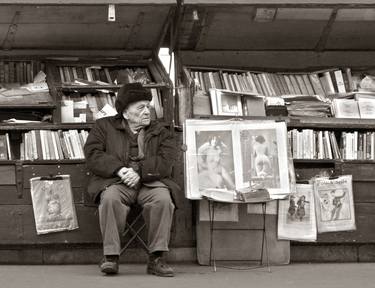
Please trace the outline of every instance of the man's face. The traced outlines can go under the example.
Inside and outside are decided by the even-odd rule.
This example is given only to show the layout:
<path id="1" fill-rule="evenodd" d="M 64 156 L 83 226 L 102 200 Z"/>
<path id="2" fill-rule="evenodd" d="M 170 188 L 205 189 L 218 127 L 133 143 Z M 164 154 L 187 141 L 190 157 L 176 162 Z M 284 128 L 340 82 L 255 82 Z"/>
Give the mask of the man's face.
<path id="1" fill-rule="evenodd" d="M 131 103 L 130 103 L 123 113 L 124 118 L 128 120 L 129 124 L 135 127 L 140 128 L 144 127 L 149 125 L 151 120 L 150 115 L 150 102 L 146 100 L 141 100 L 143 101 L 139 101 Z"/>

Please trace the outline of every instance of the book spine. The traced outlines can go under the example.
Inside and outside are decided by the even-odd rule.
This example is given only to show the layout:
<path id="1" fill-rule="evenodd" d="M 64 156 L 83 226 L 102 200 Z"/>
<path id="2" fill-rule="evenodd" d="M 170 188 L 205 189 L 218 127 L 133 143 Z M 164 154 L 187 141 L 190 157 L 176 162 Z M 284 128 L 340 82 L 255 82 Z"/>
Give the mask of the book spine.
<path id="1" fill-rule="evenodd" d="M 0 134 L 0 160 L 8 160 L 8 151 L 7 146 L 6 137 L 3 133 L 1 136 Z"/>
<path id="2" fill-rule="evenodd" d="M 334 71 L 334 74 L 336 81 L 337 88 L 339 93 L 346 93 L 346 90 L 343 75 L 341 70 L 338 70 Z"/>
<path id="3" fill-rule="evenodd" d="M 7 133 L 5 134 L 6 140 L 6 144 L 7 148 L 8 158 L 10 160 L 14 159 L 13 158 L 11 147 L 9 135 L 9 133 Z"/>

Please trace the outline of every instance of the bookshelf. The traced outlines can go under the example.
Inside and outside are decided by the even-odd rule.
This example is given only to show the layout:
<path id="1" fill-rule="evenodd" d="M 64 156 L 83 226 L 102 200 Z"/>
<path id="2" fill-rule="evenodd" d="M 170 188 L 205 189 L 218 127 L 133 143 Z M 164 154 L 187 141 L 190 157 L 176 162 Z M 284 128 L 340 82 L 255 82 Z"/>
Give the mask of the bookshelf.
<path id="1" fill-rule="evenodd" d="M 57 118 L 59 123 L 71 123 L 75 122 L 86 123 L 93 123 L 97 118 L 104 116 L 100 111 L 107 111 L 104 106 L 110 106 L 110 111 L 114 112 L 114 105 L 117 92 L 122 85 L 126 83 L 137 82 L 141 83 L 144 87 L 149 88 L 153 96 L 152 104 L 153 110 L 153 118 L 164 120 L 168 122 L 173 122 L 173 113 L 167 113 L 173 110 L 171 99 L 171 86 L 170 81 L 164 76 L 160 75 L 159 63 L 142 61 L 132 63 L 119 59 L 115 61 L 105 61 L 99 62 L 95 59 L 81 59 L 73 62 L 67 62 L 61 61 L 49 62 L 48 66 L 50 74 L 53 78 L 52 81 L 56 89 Z"/>
<path id="2" fill-rule="evenodd" d="M 191 71 L 216 74 L 221 81 L 225 73 L 230 74 L 245 75 L 249 72 L 258 75 L 270 76 L 271 89 L 275 87 L 273 75 L 299 75 L 303 76 L 340 69 L 345 78 L 345 68 L 350 68 L 353 75 L 360 75 L 371 72 L 375 64 L 373 58 L 375 47 L 373 40 L 365 36 L 374 26 L 375 21 L 364 15 L 375 8 L 374 3 L 363 1 L 286 1 L 192 1 L 186 0 L 180 19 L 180 36 L 176 44 L 179 62 L 179 116 L 180 124 L 187 118 L 213 119 L 230 119 L 234 116 L 212 115 L 209 96 L 197 88 L 201 76 L 191 75 Z M 355 232 L 330 233 L 318 235 L 318 242 L 314 245 L 291 242 L 291 261 L 326 261 L 330 259 L 339 260 L 344 250 L 350 254 L 350 261 L 356 261 L 363 258 L 361 251 L 371 251 L 365 246 L 374 243 L 373 225 L 374 217 L 369 209 L 373 209 L 373 201 L 368 192 L 374 183 L 374 160 L 364 159 L 313 159 L 300 157 L 294 161 L 297 180 L 304 182 L 316 175 L 323 174 L 335 176 L 353 173 L 357 228 Z M 248 119 L 270 119 L 286 122 L 289 131 L 301 131 L 309 129 L 313 131 L 327 131 L 334 136 L 340 147 L 342 133 L 374 133 L 374 121 L 370 119 L 357 119 L 309 116 L 305 114 L 294 116 L 282 115 L 281 110 L 268 116 L 236 116 Z M 198 247 L 204 255 L 204 244 L 197 238 Z M 276 83 L 276 87 L 282 87 L 281 94 L 292 91 L 285 91 L 285 86 Z M 336 96 L 344 96 L 343 90 L 336 90 Z M 263 96 L 274 95 L 268 91 L 262 91 Z M 204 223 L 197 221 L 197 226 L 201 230 Z M 224 260 L 228 260 L 231 255 L 221 255 Z M 348 93 L 356 87 L 345 87 Z M 343 242 L 350 246 L 341 250 Z M 203 102 L 208 105 L 206 109 L 202 109 Z M 214 233 L 225 233 L 219 230 Z"/>
<path id="3" fill-rule="evenodd" d="M 97 256 L 101 254 L 101 236 L 95 212 L 97 209 L 87 195 L 86 186 L 89 174 L 85 166 L 85 160 L 80 157 L 41 157 L 37 147 L 38 157 L 22 156 L 21 144 L 25 142 L 25 135 L 43 133 L 51 134 L 63 132 L 86 133 L 90 131 L 94 120 L 86 115 L 86 122 L 63 122 L 61 115 L 61 100 L 65 97 L 81 99 L 84 94 L 110 94 L 113 102 L 115 94 L 124 82 L 131 79 L 106 78 L 102 78 L 102 69 L 89 68 L 95 78 L 91 80 L 113 83 L 74 83 L 75 74 L 88 81 L 87 74 L 82 74 L 83 68 L 100 67 L 107 69 L 109 73 L 127 69 L 133 70 L 140 69 L 149 73 L 150 80 L 144 83 L 145 87 L 155 90 L 164 113 L 159 117 L 173 127 L 174 119 L 174 100 L 172 96 L 172 84 L 157 55 L 160 46 L 165 44 L 164 40 L 174 15 L 175 1 L 163 1 L 88 1 L 33 1 L 27 4 L 23 1 L 0 1 L 3 18 L 0 29 L 4 34 L 3 48 L 0 52 L 0 79 L 2 79 L 1 61 L 8 64 L 17 61 L 39 61 L 44 64 L 43 68 L 48 86 L 49 101 L 28 103 L 0 102 L 1 121 L 13 118 L 38 121 L 49 114 L 48 121 L 23 123 L 2 121 L 0 125 L 0 135 L 8 134 L 13 158 L 0 161 L 0 214 L 4 221 L 0 225 L 0 229 L 6 236 L 0 240 L 0 254 L 9 247 L 16 245 L 16 250 L 30 249 L 37 252 L 28 258 L 19 257 L 13 260 L 17 263 L 63 263 L 79 249 L 91 249 L 92 253 L 81 258 L 96 264 Z M 43 236 L 36 236 L 30 196 L 29 178 L 49 175 L 70 174 L 80 229 L 70 232 Z M 187 226 L 176 225 L 172 238 L 172 245 L 192 246 L 192 237 Z M 108 4 L 115 4 L 116 21 L 108 21 Z M 49 251 L 60 251 L 62 256 L 48 260 L 45 255 Z M 187 223 L 192 216 L 188 214 L 179 216 L 176 221 Z M 62 80 L 59 67 L 68 67 Z M 50 138 L 55 149 L 59 143 Z M 68 75 L 72 76 L 68 82 L 64 77 Z M 19 117 L 15 117 L 14 111 L 19 112 Z M 27 136 L 26 142 L 34 142 Z M 74 260 L 75 264 L 83 260 Z M 177 230 L 185 229 L 183 233 Z"/>

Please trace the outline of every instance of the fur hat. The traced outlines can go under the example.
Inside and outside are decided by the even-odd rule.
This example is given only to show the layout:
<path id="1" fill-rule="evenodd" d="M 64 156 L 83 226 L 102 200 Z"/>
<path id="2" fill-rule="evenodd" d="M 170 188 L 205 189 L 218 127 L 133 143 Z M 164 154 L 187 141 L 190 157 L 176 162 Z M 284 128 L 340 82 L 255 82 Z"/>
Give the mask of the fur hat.
<path id="1" fill-rule="evenodd" d="M 116 98 L 115 107 L 118 113 L 122 114 L 125 108 L 131 103 L 144 100 L 151 101 L 152 97 L 151 92 L 147 89 L 143 87 L 141 83 L 127 83 L 129 84 L 125 84 L 120 88 Z"/>

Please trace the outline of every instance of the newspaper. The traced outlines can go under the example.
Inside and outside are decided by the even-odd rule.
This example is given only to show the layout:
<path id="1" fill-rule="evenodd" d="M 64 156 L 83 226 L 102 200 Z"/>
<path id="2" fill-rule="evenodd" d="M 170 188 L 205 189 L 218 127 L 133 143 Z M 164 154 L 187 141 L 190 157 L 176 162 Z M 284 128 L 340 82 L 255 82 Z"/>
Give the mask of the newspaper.
<path id="1" fill-rule="evenodd" d="M 325 177 L 315 178 L 314 183 L 314 190 L 316 209 L 317 228 L 318 233 L 353 230 L 356 230 L 352 183 L 352 175 L 345 175 L 332 179 Z"/>
<path id="2" fill-rule="evenodd" d="M 73 230 L 78 228 L 78 223 L 74 204 L 73 203 L 73 197 L 70 182 L 70 175 L 59 175 L 56 177 L 52 177 L 45 181 L 43 177 L 35 177 L 30 179 L 31 189 L 31 193 L 34 215 L 37 234 L 43 234 L 68 230 Z"/>
<path id="3" fill-rule="evenodd" d="M 311 184 L 296 184 L 296 191 L 290 194 L 289 199 L 279 201 L 278 220 L 278 239 L 282 239 L 300 241 L 316 241 L 317 237 L 317 233 L 315 213 L 314 196 L 314 186 Z"/>

